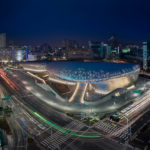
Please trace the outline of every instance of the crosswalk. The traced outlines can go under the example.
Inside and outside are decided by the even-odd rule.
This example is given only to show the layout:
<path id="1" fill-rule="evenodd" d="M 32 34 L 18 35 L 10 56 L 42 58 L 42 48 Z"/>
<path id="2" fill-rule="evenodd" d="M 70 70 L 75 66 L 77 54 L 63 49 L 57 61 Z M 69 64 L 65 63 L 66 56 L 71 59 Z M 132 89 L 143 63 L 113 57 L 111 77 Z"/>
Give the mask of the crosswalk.
<path id="1" fill-rule="evenodd" d="M 76 120 L 72 120 L 68 125 L 67 123 L 65 127 L 64 125 L 61 130 L 58 126 L 57 130 L 55 130 L 53 126 L 48 126 L 43 123 L 42 124 L 42 129 L 41 126 L 41 122 L 32 117 L 32 115 L 26 111 L 26 110 L 21 107 L 20 107 L 16 109 L 16 105 L 14 105 L 13 111 L 16 119 L 17 119 L 18 122 L 26 132 L 33 136 L 36 141 L 37 141 L 47 149 L 53 150 L 60 149 L 64 148 L 67 145 L 73 142 L 74 140 L 74 138 L 72 138 L 72 134 L 76 134 L 76 131 L 85 130 L 86 125 Z M 28 123 L 28 125 L 27 126 L 23 123 Z M 63 133 L 63 132 L 67 132 L 68 133 Z"/>
<path id="2" fill-rule="evenodd" d="M 124 130 L 126 131 L 120 132 L 121 131 L 123 127 L 120 125 L 114 125 L 116 126 L 112 125 L 112 123 L 107 121 L 103 122 L 105 121 L 100 120 L 94 127 L 104 134 L 105 135 L 109 137 L 109 136 L 112 137 L 110 136 L 116 137 L 121 140 L 125 140 L 124 141 L 128 140 L 128 129 Z"/>
<path id="3" fill-rule="evenodd" d="M 118 126 L 114 126 L 109 123 L 105 122 L 104 122 L 100 120 L 94 127 L 99 129 L 108 134 L 112 134 L 116 132 L 118 129 L 119 131 L 119 127 Z"/>
<path id="4" fill-rule="evenodd" d="M 61 145 L 65 143 L 66 141 L 70 139 L 72 135 L 63 133 L 59 131 L 56 132 L 43 140 L 42 142 L 41 140 L 41 144 L 48 149 L 52 150 L 59 149 L 60 149 Z M 72 121 L 72 122 L 64 127 L 65 128 L 67 128 L 69 130 L 71 127 L 71 130 L 75 130 L 79 131 L 86 126 L 84 126 L 84 125 L 80 123 L 80 124 L 76 121 Z"/>

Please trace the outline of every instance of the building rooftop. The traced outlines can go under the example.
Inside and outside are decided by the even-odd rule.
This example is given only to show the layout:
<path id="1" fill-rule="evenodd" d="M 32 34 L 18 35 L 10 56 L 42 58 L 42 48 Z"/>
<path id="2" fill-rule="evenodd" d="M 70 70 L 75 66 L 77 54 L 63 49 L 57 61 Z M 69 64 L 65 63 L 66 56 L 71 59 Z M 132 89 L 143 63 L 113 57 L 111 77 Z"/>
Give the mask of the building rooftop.
<path id="1" fill-rule="evenodd" d="M 74 62 L 68 61 L 70 62 L 51 62 L 46 65 L 47 68 L 46 68 L 50 73 L 55 75 L 55 76 L 64 80 L 77 81 L 87 81 L 91 80 L 92 81 L 101 80 L 107 78 L 112 78 L 118 76 L 123 75 L 127 73 L 133 72 L 140 68 L 137 66 L 139 65 L 125 63 L 121 63 L 103 62 Z"/>

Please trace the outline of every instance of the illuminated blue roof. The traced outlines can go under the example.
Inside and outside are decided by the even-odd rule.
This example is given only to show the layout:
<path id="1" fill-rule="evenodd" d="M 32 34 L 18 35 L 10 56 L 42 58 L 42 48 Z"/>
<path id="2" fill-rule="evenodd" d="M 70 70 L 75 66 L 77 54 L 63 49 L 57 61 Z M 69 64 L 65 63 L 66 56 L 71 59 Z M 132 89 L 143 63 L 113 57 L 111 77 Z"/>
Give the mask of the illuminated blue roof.
<path id="1" fill-rule="evenodd" d="M 89 80 L 93 81 L 100 80 L 106 78 L 111 78 L 128 73 L 136 71 L 139 67 L 138 65 L 125 63 L 120 63 L 102 62 L 74 62 L 68 61 L 70 62 L 53 62 L 47 63 L 47 70 L 49 70 L 49 72 L 60 78 L 64 80 L 77 81 L 89 81 Z"/>

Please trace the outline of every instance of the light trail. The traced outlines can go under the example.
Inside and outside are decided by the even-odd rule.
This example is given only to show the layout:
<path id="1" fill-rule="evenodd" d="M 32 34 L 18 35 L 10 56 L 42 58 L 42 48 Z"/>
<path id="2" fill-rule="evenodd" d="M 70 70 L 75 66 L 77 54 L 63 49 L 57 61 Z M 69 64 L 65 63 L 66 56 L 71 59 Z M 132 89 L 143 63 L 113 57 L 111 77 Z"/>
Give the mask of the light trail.
<path id="1" fill-rule="evenodd" d="M 81 131 L 69 130 L 58 125 L 48 120 L 42 116 L 37 112 L 36 112 L 33 110 L 24 105 L 22 102 L 18 101 L 16 97 L 14 97 L 17 102 L 21 104 L 21 106 L 22 106 L 26 109 L 32 114 L 38 118 L 42 121 L 53 127 L 54 129 L 58 130 L 63 133 L 69 134 L 73 136 L 76 136 L 84 138 L 103 138 L 102 136 L 98 135 L 88 135 L 89 134 L 96 134 L 92 132 L 87 134 L 87 135 L 85 134 L 83 134 L 84 130 L 83 132 Z"/>
<path id="2" fill-rule="evenodd" d="M 123 124 L 125 123 L 125 120 L 123 116 L 127 117 L 129 119 L 130 117 L 130 123 L 127 125 L 130 126 L 136 122 L 141 116 L 147 112 L 147 110 L 144 112 L 142 112 L 146 106 L 148 106 L 150 103 L 150 94 L 148 91 L 143 98 L 142 98 L 138 101 L 137 101 L 130 106 L 123 110 L 121 113 L 122 114 L 121 121 L 118 121 Z M 109 135 L 110 137 L 117 136 L 115 135 L 120 134 L 124 132 L 127 128 L 127 126 L 126 126 L 122 128 L 116 132 L 111 135 Z"/>
<path id="3" fill-rule="evenodd" d="M 37 112 L 33 112 L 34 114 L 35 115 L 42 120 L 42 121 L 47 123 L 52 126 L 56 129 L 64 133 L 65 133 L 75 136 L 86 138 L 100 138 L 101 136 L 96 135 L 98 136 L 94 135 L 85 135 L 81 133 L 74 131 L 69 130 L 59 126 L 49 121 L 43 117 L 38 113 Z"/>
<path id="4" fill-rule="evenodd" d="M 80 85 L 80 84 L 81 83 L 77 82 L 76 88 L 73 94 L 69 100 L 67 101 L 71 103 L 73 100 L 74 102 L 74 99 L 78 92 Z"/>
<path id="5" fill-rule="evenodd" d="M 125 115 L 126 113 L 134 108 L 139 104 L 145 100 L 147 97 L 148 99 L 150 95 L 148 94 L 150 93 L 146 93 L 144 97 L 141 99 L 135 102 L 131 105 L 122 110 L 121 113 Z"/>
<path id="6" fill-rule="evenodd" d="M 111 138 L 115 136 L 124 132 L 127 128 L 127 126 L 125 126 L 119 130 L 111 135 L 108 136 L 111 137 Z M 147 112 L 146 110 L 145 112 L 144 112 L 141 114 L 140 114 L 133 120 L 128 124 L 129 127 L 133 124 Z"/>
<path id="7" fill-rule="evenodd" d="M 32 90 L 32 87 L 29 86 L 25 86 L 26 89 L 30 91 Z"/>
<path id="8" fill-rule="evenodd" d="M 127 113 L 123 113 L 127 116 L 136 111 L 139 109 L 148 102 L 150 101 L 149 96 L 150 95 L 145 95 L 147 96 L 143 97 L 139 103 L 136 103 L 138 104 L 133 106 L 135 107 L 131 107 L 128 111 L 125 112 Z"/>
<path id="9" fill-rule="evenodd" d="M 5 71 L 2 69 L 0 69 L 0 75 L 9 86 L 13 89 L 17 89 L 18 91 L 18 89 L 15 84 L 15 83 L 10 80 L 7 76 Z"/>
<path id="10" fill-rule="evenodd" d="M 150 99 L 147 99 L 145 100 L 139 104 L 137 105 L 135 105 L 137 106 L 133 108 L 135 109 L 132 109 L 125 114 L 127 116 L 131 115 L 134 111 L 135 114 L 136 111 L 140 111 L 146 104 L 148 104 L 149 101 L 150 103 Z"/>
<path id="11" fill-rule="evenodd" d="M 23 84 L 28 84 L 28 82 L 26 81 L 22 81 Z"/>

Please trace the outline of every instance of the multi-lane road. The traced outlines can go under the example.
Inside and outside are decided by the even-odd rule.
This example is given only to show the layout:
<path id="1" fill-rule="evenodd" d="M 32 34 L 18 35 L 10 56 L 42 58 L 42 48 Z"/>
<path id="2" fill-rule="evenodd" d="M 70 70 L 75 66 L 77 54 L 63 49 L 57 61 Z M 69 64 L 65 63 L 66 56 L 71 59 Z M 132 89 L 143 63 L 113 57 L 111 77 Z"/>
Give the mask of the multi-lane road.
<path id="1" fill-rule="evenodd" d="M 8 87 L 10 87 L 13 94 L 12 99 L 12 106 L 16 109 L 13 109 L 14 116 L 15 120 L 19 123 L 26 132 L 31 135 L 40 146 L 46 149 L 72 149 L 80 149 L 86 147 L 85 144 L 87 141 L 92 145 L 96 142 L 95 146 L 100 149 L 109 149 L 113 150 L 126 148 L 130 149 L 130 147 L 126 145 L 121 145 L 108 137 L 107 139 L 104 134 L 107 133 L 110 135 L 115 134 L 113 133 L 121 131 L 122 126 L 114 126 L 110 124 L 109 120 L 99 121 L 94 127 L 90 127 L 83 123 L 77 120 L 75 120 L 67 116 L 66 114 L 59 112 L 48 105 L 48 104 L 55 105 L 57 102 L 56 94 L 50 90 L 46 90 L 40 86 L 38 86 L 34 79 L 28 74 L 21 70 L 11 70 L 7 72 L 7 75 L 3 74 L 3 78 Z M 144 105 L 148 100 L 140 103 Z M 54 99 L 56 101 L 54 104 Z M 53 99 L 53 102 L 50 101 Z M 139 104 L 135 107 L 139 106 Z M 19 108 L 15 107 L 18 106 Z M 123 131 L 126 132 L 126 130 Z"/>

